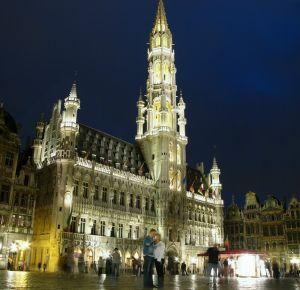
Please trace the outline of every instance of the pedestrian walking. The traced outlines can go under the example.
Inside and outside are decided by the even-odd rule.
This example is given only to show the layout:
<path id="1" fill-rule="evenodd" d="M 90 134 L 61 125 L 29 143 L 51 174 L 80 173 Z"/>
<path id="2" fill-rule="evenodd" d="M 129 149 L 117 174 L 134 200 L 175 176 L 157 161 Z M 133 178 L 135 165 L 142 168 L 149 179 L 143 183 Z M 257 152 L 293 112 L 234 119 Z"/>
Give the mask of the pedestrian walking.
<path id="1" fill-rule="evenodd" d="M 219 257 L 219 251 L 216 243 L 214 246 L 209 248 L 208 248 L 207 252 L 208 258 L 208 268 L 207 275 L 210 280 L 211 272 L 213 269 L 213 284 L 216 284 L 216 280 L 218 267 Z"/>
<path id="2" fill-rule="evenodd" d="M 278 279 L 280 278 L 279 266 L 277 261 L 274 259 L 272 265 L 273 278 Z"/>
<path id="3" fill-rule="evenodd" d="M 43 265 L 43 270 L 45 273 L 47 265 L 45 262 Z"/>
<path id="4" fill-rule="evenodd" d="M 144 237 L 143 245 L 144 265 L 143 273 L 144 283 L 144 288 L 151 288 L 153 287 L 153 283 L 152 274 L 154 262 L 154 237 L 156 233 L 156 229 L 151 229 L 148 235 Z"/>
<path id="5" fill-rule="evenodd" d="M 229 263 L 226 257 L 225 260 L 223 262 L 223 274 L 226 279 L 228 277 L 229 267 Z"/>
<path id="6" fill-rule="evenodd" d="M 139 276 L 141 276 L 142 268 L 142 261 L 140 256 L 137 261 L 137 271 L 136 275 Z"/>
<path id="7" fill-rule="evenodd" d="M 160 234 L 156 234 L 155 236 L 154 255 L 154 260 L 157 274 L 158 280 L 157 288 L 163 288 L 164 286 L 164 265 L 165 247 L 165 243 L 161 241 L 161 236 Z"/>
<path id="8" fill-rule="evenodd" d="M 186 276 L 184 275 L 188 276 L 186 263 L 183 261 L 181 265 L 181 270 L 182 276 Z"/>
<path id="9" fill-rule="evenodd" d="M 102 256 L 99 256 L 98 263 L 98 275 L 99 277 L 102 273 L 103 269 L 103 261 Z"/>
<path id="10" fill-rule="evenodd" d="M 119 269 L 121 261 L 121 258 L 118 248 L 115 248 L 112 255 L 112 268 L 114 277 L 117 278 L 119 275 Z"/>
<path id="11" fill-rule="evenodd" d="M 38 270 L 41 271 L 42 263 L 43 262 L 38 262 Z"/>

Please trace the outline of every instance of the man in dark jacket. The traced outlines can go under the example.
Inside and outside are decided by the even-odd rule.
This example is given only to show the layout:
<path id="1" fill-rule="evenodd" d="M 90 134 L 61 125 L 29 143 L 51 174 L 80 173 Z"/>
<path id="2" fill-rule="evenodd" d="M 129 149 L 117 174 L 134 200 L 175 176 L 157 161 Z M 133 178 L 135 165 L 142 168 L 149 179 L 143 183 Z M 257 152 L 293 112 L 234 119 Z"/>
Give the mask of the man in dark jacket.
<path id="1" fill-rule="evenodd" d="M 216 284 L 216 280 L 218 267 L 219 253 L 219 251 L 216 243 L 214 246 L 209 248 L 208 248 L 207 252 L 208 258 L 208 267 L 207 276 L 209 277 L 211 276 L 211 272 L 213 269 L 213 283 Z"/>

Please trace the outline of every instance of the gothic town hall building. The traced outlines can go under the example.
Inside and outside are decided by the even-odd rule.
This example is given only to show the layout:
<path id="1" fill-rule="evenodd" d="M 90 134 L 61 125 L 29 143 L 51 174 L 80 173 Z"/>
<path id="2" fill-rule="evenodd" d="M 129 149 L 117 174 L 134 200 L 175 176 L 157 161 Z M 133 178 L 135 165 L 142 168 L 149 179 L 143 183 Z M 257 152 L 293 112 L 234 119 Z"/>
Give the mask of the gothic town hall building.
<path id="1" fill-rule="evenodd" d="M 201 269 L 203 261 L 197 258 L 197 253 L 205 251 L 212 243 L 223 244 L 223 202 L 221 195 L 220 170 L 214 158 L 210 173 L 205 174 L 201 165 L 194 169 L 186 165 L 186 148 L 188 141 L 185 130 L 186 123 L 185 112 L 186 105 L 182 95 L 177 96 L 176 73 L 172 36 L 167 20 L 163 1 L 159 0 L 156 17 L 150 36 L 148 55 L 148 74 L 145 99 L 141 95 L 137 102 L 137 131 L 133 145 L 118 138 L 80 123 L 80 102 L 75 82 L 67 98 L 54 104 L 49 122 L 42 119 L 36 124 L 36 136 L 33 147 L 34 151 L 33 160 L 37 168 L 37 176 L 39 192 L 36 203 L 33 241 L 31 245 L 31 264 L 35 265 L 39 262 L 46 263 L 49 271 L 55 271 L 59 269 L 62 259 L 68 256 L 73 258 L 75 266 L 80 256 L 89 264 L 98 260 L 99 256 L 107 257 L 113 248 L 117 247 L 122 257 L 123 267 L 129 267 L 132 257 L 142 257 L 142 239 L 150 228 L 157 228 L 166 243 L 168 260 L 185 261 L 188 265 L 195 264 Z"/>

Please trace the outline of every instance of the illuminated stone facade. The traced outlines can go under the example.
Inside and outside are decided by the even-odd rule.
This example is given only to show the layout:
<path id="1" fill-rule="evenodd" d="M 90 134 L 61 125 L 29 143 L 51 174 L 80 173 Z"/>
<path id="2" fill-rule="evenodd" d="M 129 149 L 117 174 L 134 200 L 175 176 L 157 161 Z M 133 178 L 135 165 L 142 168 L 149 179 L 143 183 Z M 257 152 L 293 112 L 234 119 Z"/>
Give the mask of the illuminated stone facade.
<path id="1" fill-rule="evenodd" d="M 229 240 L 231 249 L 252 249 L 257 250 L 262 253 L 266 253 L 268 257 L 281 262 L 286 262 L 288 266 L 292 261 L 296 261 L 299 265 L 300 250 L 299 246 L 300 238 L 300 213 L 299 200 L 293 197 L 286 210 L 280 201 L 273 196 L 269 195 L 265 202 L 261 205 L 255 193 L 249 191 L 246 195 L 245 205 L 242 211 L 234 201 L 228 208 L 224 224 L 225 237 Z"/>
<path id="2" fill-rule="evenodd" d="M 11 269 L 15 269 L 20 268 L 28 270 L 30 262 L 30 243 L 32 239 L 33 229 L 33 221 L 36 193 L 36 184 L 34 172 L 34 167 L 31 163 L 31 160 L 27 153 L 20 154 L 20 145 L 19 130 L 14 120 L 1 104 L 0 109 L 0 269 L 5 269 L 9 261 Z"/>
<path id="3" fill-rule="evenodd" d="M 158 229 L 167 244 L 167 252 L 169 263 L 174 262 L 176 258 L 184 260 L 189 264 L 194 263 L 197 253 L 205 251 L 212 243 L 223 244 L 223 202 L 221 195 L 220 170 L 215 159 L 211 171 L 205 176 L 202 164 L 197 170 L 186 166 L 186 147 L 188 140 L 185 131 L 185 105 L 182 94 L 177 101 L 176 73 L 172 37 L 167 21 L 163 2 L 160 0 L 154 25 L 150 37 L 150 44 L 148 52 L 148 73 L 146 103 L 141 94 L 137 103 L 137 125 L 136 144 L 131 144 L 112 136 L 79 123 L 76 116 L 80 105 L 75 82 L 64 104 L 64 111 L 60 100 L 54 105 L 50 122 L 38 121 L 36 128 L 36 138 L 34 142 L 34 161 L 37 167 L 37 175 L 40 190 L 37 202 L 35 219 L 32 264 L 46 263 L 49 271 L 56 271 L 63 260 L 68 258 L 70 253 L 75 259 L 75 270 L 80 255 L 84 255 L 85 262 L 90 266 L 99 256 L 106 257 L 114 247 L 118 247 L 122 257 L 123 267 L 129 266 L 132 255 L 137 257 L 142 255 L 142 239 L 150 228 Z M 199 267 L 203 261 L 197 261 Z"/>

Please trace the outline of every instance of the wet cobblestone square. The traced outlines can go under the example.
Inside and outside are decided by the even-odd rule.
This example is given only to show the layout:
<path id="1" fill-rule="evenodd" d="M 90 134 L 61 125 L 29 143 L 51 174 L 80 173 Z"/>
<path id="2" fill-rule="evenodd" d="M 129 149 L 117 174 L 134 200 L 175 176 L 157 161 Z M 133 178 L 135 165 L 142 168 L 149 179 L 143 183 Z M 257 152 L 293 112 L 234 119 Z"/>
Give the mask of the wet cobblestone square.
<path id="1" fill-rule="evenodd" d="M 83 274 L 69 275 L 61 273 L 50 273 L 7 271 L 0 271 L 0 289 L 3 290 L 13 289 L 18 290 L 29 289 L 38 290 L 42 289 L 47 290 L 75 290 L 79 289 L 86 290 L 113 290 L 133 289 L 131 290 L 143 289 L 143 282 L 142 277 L 137 277 L 130 275 L 123 275 L 116 280 L 112 277 L 104 275 L 100 277 L 92 274 Z M 286 278 L 279 280 L 268 278 L 234 278 L 226 280 L 222 279 L 218 280 L 216 285 L 209 283 L 207 279 L 200 276 L 192 275 L 188 276 L 165 276 L 165 290 L 177 290 L 181 289 L 188 290 L 207 289 L 242 290 L 246 289 L 265 290 L 300 290 L 300 278 Z"/>

